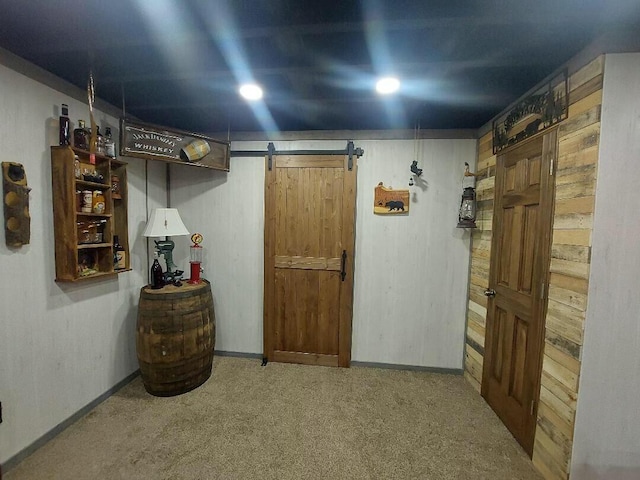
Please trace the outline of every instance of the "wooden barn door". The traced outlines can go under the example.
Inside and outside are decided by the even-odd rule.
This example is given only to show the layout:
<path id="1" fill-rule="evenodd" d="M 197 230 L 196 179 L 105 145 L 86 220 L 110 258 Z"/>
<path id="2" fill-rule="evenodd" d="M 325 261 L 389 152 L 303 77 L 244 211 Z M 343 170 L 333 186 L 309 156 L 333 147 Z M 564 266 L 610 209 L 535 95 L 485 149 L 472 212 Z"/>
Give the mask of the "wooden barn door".
<path id="1" fill-rule="evenodd" d="M 533 139 L 499 156 L 497 162 L 489 287 L 485 293 L 489 298 L 482 389 L 483 396 L 529 455 L 532 455 L 536 424 L 537 404 L 539 395 L 550 250 L 550 238 L 553 202 L 553 164 L 556 146 L 556 132 L 552 132 Z"/>
<path id="2" fill-rule="evenodd" d="M 269 361 L 348 367 L 350 363 L 352 306 L 356 171 L 356 157 L 350 169 L 348 155 L 275 155 L 269 170 L 267 158 L 265 198 L 265 281 L 264 304 L 264 357 Z"/>

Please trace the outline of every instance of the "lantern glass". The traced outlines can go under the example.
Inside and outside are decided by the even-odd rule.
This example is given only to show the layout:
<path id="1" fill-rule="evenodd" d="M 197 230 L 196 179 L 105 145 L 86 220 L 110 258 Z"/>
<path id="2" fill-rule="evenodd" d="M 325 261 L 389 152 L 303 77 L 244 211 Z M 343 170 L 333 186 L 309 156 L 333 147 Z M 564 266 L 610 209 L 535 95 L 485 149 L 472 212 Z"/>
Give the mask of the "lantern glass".
<path id="1" fill-rule="evenodd" d="M 463 192 L 459 213 L 459 221 L 457 227 L 460 228 L 476 228 L 475 220 L 476 214 L 475 189 L 471 187 L 466 187 Z"/>

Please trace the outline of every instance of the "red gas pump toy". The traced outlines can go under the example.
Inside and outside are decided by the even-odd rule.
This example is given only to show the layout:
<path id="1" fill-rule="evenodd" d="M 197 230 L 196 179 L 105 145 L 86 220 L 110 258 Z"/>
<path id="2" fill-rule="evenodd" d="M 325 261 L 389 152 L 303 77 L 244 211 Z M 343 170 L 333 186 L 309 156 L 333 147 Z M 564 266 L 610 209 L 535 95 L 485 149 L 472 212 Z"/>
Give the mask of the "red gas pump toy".
<path id="1" fill-rule="evenodd" d="M 203 247 L 199 246 L 203 239 L 202 235 L 198 233 L 194 233 L 191 237 L 193 244 L 190 248 L 190 278 L 187 283 L 192 284 L 197 284 L 201 283 L 200 274 L 202 270 L 201 268 Z"/>

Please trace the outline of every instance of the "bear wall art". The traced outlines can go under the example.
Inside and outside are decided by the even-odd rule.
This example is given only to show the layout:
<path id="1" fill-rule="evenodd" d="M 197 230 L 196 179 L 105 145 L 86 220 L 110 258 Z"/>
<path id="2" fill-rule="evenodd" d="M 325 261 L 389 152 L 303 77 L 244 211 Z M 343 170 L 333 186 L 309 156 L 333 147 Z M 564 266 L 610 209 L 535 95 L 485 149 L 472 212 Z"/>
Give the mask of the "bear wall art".
<path id="1" fill-rule="evenodd" d="M 374 188 L 374 213 L 383 215 L 394 214 L 409 214 L 409 190 L 395 190 L 391 188 L 384 187 L 382 181 Z"/>

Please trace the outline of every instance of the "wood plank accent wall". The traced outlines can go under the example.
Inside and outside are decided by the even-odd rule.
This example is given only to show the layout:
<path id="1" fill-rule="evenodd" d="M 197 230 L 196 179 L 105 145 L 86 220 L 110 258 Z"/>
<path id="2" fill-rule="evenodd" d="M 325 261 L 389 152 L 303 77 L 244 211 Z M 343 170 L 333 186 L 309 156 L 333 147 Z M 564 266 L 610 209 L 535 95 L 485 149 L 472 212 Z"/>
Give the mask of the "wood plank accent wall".
<path id="1" fill-rule="evenodd" d="M 533 459 L 533 463 L 546 479 L 569 479 L 569 474 L 578 391 L 587 296 L 600 129 L 604 56 L 600 56 L 569 76 L 569 116 L 559 125 L 558 136 L 559 143 L 556 176 L 555 205 L 547 314 L 545 324 L 545 340 L 541 387 Z M 492 153 L 492 132 L 479 139 L 477 169 L 478 229 L 473 232 L 465 357 L 465 377 L 476 390 L 480 392 L 483 365 L 487 299 L 482 292 L 488 285 L 496 158 Z"/>

